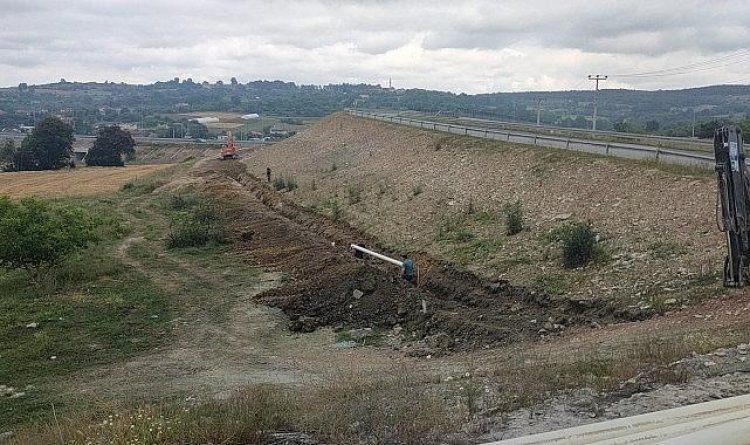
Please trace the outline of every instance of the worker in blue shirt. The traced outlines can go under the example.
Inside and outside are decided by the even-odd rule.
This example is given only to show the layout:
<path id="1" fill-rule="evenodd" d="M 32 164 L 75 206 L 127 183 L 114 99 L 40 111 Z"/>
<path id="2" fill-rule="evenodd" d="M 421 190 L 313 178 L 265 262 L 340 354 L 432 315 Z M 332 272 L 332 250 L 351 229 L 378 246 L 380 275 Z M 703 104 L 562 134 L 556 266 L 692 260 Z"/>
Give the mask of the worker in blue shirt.
<path id="1" fill-rule="evenodd" d="M 412 282 L 414 274 L 414 264 L 412 260 L 408 258 L 406 254 L 402 254 L 402 265 L 401 272 L 403 279 L 407 281 Z"/>

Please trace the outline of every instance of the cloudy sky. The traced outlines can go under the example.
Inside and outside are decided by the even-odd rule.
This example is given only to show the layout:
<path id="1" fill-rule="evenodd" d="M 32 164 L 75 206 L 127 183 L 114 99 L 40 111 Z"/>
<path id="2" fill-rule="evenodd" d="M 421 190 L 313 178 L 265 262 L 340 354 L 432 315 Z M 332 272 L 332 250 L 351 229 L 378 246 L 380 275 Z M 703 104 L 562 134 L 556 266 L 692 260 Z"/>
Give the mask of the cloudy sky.
<path id="1" fill-rule="evenodd" d="M 395 87 L 438 89 L 469 93 L 592 88 L 594 83 L 586 80 L 588 74 L 610 75 L 603 88 L 667 89 L 723 83 L 750 83 L 750 3 L 746 0 L 601 0 L 597 1 L 551 0 L 444 1 L 440 0 L 311 0 L 307 1 L 241 0 L 0 0 L 0 86 L 67 80 L 145 83 L 177 77 L 213 81 L 235 77 L 241 82 L 262 79 L 321 84 L 346 82 L 387 83 L 391 77 Z"/>

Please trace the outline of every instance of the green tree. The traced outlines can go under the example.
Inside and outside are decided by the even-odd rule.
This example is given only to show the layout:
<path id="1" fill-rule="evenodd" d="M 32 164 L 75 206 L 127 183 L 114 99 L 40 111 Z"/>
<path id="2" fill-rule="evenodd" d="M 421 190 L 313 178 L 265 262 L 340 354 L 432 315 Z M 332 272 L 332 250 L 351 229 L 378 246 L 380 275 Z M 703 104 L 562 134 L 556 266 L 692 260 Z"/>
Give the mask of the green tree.
<path id="1" fill-rule="evenodd" d="M 72 127 L 56 117 L 50 116 L 41 121 L 27 137 L 23 140 L 21 148 L 23 155 L 21 161 L 16 166 L 16 170 L 52 170 L 67 165 L 72 155 L 72 146 L 74 139 Z"/>
<path id="2" fill-rule="evenodd" d="M 650 120 L 645 123 L 645 128 L 646 132 L 653 133 L 657 132 L 660 128 L 660 125 L 659 121 L 655 120 Z"/>
<path id="3" fill-rule="evenodd" d="M 7 269 L 24 269 L 29 271 L 37 282 L 46 271 L 58 264 L 70 255 L 97 239 L 94 233 L 95 223 L 82 210 L 70 207 L 52 207 L 46 202 L 33 198 L 26 198 L 16 202 L 11 200 L 6 196 L 0 196 L 0 267 Z"/>
<path id="4" fill-rule="evenodd" d="M 15 169 L 14 165 L 16 157 L 18 150 L 13 140 L 11 139 L 7 139 L 0 147 L 0 167 L 4 171 L 11 171 Z"/>
<path id="5" fill-rule="evenodd" d="M 626 121 L 626 120 L 622 120 L 624 121 L 616 122 L 613 126 L 614 131 L 618 132 L 631 133 L 635 133 L 637 129 L 635 127 L 632 123 Z"/>
<path id="6" fill-rule="evenodd" d="M 720 120 L 715 119 L 710 121 L 701 123 L 696 127 L 696 131 L 695 133 L 698 138 L 713 139 L 716 128 L 720 128 L 725 125 L 725 122 Z"/>
<path id="7" fill-rule="evenodd" d="M 747 117 L 739 121 L 737 125 L 741 129 L 742 133 L 743 142 L 748 143 L 750 143 L 750 118 Z"/>
<path id="8" fill-rule="evenodd" d="M 205 125 L 198 122 L 192 121 L 188 121 L 187 124 L 188 132 L 192 138 L 197 139 L 205 139 L 209 137 L 209 133 L 208 129 Z"/>
<path id="9" fill-rule="evenodd" d="M 123 156 L 134 156 L 135 152 L 135 143 L 131 135 L 116 125 L 102 127 L 98 130 L 96 140 L 86 156 L 86 164 L 90 166 L 124 166 Z"/>

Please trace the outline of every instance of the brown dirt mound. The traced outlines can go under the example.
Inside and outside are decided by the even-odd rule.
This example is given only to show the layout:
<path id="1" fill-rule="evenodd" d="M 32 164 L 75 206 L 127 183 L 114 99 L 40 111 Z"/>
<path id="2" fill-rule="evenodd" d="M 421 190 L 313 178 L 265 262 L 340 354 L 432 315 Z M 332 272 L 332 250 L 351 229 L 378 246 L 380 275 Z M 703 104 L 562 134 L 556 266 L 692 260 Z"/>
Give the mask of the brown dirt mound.
<path id="1" fill-rule="evenodd" d="M 238 236 L 238 251 L 255 264 L 281 269 L 288 276 L 283 286 L 259 296 L 260 302 L 280 308 L 290 317 L 292 330 L 311 331 L 321 326 L 364 327 L 386 329 L 401 326 L 405 332 L 405 341 L 419 340 L 429 336 L 443 336 L 439 350 L 460 350 L 492 346 L 539 337 L 540 329 L 549 334 L 564 327 L 603 318 L 613 319 L 606 308 L 578 307 L 565 300 L 556 301 L 545 294 L 510 285 L 507 281 L 482 279 L 447 262 L 437 260 L 425 254 L 413 255 L 427 273 L 418 286 L 402 281 L 394 268 L 372 260 L 355 259 L 349 252 L 348 242 L 362 242 L 388 254 L 377 241 L 358 232 L 348 225 L 336 223 L 327 218 L 300 207 L 245 172 L 242 163 L 210 161 L 205 163 L 201 175 L 226 175 L 236 180 L 256 199 L 245 199 L 232 216 L 233 230 Z"/>

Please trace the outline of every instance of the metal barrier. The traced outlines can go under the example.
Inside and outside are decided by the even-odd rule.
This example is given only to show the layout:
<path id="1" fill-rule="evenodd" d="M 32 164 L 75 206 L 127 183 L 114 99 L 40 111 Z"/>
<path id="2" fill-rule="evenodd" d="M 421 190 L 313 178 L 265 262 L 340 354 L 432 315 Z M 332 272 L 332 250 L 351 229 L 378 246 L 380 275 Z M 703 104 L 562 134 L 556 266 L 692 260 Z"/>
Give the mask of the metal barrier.
<path id="1" fill-rule="evenodd" d="M 420 120 L 397 116 L 372 113 L 358 110 L 348 110 L 350 115 L 419 128 L 481 138 L 538 146 L 584 152 L 606 156 L 643 160 L 651 160 L 656 162 L 707 168 L 713 168 L 715 164 L 715 159 L 711 156 L 688 151 L 652 147 L 634 144 L 609 143 L 578 138 L 547 136 L 530 133 L 516 132 L 459 126 L 451 124 Z"/>

